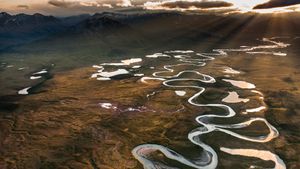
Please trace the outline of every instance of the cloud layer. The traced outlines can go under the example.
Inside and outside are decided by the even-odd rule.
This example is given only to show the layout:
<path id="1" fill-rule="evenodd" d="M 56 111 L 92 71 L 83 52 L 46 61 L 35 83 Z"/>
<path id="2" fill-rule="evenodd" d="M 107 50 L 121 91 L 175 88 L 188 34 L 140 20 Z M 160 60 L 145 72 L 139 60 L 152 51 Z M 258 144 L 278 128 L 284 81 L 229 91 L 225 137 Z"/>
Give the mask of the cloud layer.
<path id="1" fill-rule="evenodd" d="M 73 15 L 85 13 L 93 13 L 105 11 L 138 11 L 143 9 L 148 10 L 172 10 L 197 12 L 201 13 L 202 12 L 224 13 L 241 12 L 273 12 L 271 11 L 280 12 L 300 12 L 300 5 L 295 4 L 300 4 L 300 0 L 29 0 L 19 0 L 17 1 L 6 1 L 2 3 L 0 9 L 7 12 L 18 13 L 24 12 L 29 13 L 36 13 L 38 12 L 46 14 L 63 16 L 68 15 Z"/>
<path id="2" fill-rule="evenodd" d="M 210 1 L 206 0 L 194 1 L 186 1 L 180 0 L 178 1 L 169 1 L 163 2 L 160 4 L 162 7 L 171 8 L 181 8 L 185 9 L 192 8 L 210 8 L 227 7 L 234 5 L 232 4 L 227 2 L 221 1 Z"/>
<path id="3" fill-rule="evenodd" d="M 59 0 L 50 0 L 48 3 L 51 5 L 58 7 L 67 8 L 75 6 L 79 4 L 78 2 L 73 1 L 69 2 L 71 1 Z"/>
<path id="4" fill-rule="evenodd" d="M 151 1 L 144 3 L 143 7 L 146 9 L 155 10 L 155 9 L 160 10 L 179 10 L 183 11 L 188 10 L 193 10 L 204 11 L 202 10 L 209 11 L 213 11 L 215 12 L 219 10 L 220 12 L 226 10 L 227 10 L 233 6 L 233 4 L 231 3 L 219 0 L 168 0 L 164 1 L 154 2 Z"/>
<path id="5" fill-rule="evenodd" d="M 94 0 L 87 1 L 71 0 L 49 0 L 48 3 L 49 4 L 53 6 L 64 8 L 72 8 L 91 7 L 97 7 L 104 8 L 123 7 L 129 7 L 133 6 L 130 0 L 113 0 L 115 1 L 107 0 L 96 1 Z"/>
<path id="6" fill-rule="evenodd" d="M 27 5 L 17 5 L 17 8 L 25 9 L 29 9 L 29 6 Z"/>
<path id="7" fill-rule="evenodd" d="M 260 4 L 254 7 L 254 9 L 265 9 L 269 8 L 282 7 L 289 6 L 293 5 L 300 4 L 300 0 L 270 0 L 270 1 L 266 3 Z"/>

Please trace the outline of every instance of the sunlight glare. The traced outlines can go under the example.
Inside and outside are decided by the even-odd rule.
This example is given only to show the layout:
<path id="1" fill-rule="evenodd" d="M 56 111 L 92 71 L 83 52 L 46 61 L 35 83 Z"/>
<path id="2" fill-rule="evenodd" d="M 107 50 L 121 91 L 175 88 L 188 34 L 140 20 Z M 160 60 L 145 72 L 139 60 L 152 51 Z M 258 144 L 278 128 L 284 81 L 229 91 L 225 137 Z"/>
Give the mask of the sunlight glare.
<path id="1" fill-rule="evenodd" d="M 257 5 L 265 3 L 269 1 L 270 0 L 226 0 L 226 2 L 232 3 L 235 7 L 243 11 L 251 11 L 253 8 L 254 7 Z"/>

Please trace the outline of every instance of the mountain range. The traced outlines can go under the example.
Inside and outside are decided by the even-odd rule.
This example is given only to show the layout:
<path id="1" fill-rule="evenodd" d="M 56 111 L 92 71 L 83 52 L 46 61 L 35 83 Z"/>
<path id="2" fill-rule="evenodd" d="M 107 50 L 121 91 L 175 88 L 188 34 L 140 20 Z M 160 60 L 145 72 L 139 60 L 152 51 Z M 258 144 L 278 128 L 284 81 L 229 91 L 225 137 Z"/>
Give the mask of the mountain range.
<path id="1" fill-rule="evenodd" d="M 31 15 L 23 14 L 11 15 L 7 13 L 3 12 L 0 15 L 0 50 L 17 45 L 21 45 L 27 43 L 29 43 L 42 38 L 48 37 L 48 36 L 65 30 L 69 27 L 89 17 L 89 15 L 83 15 L 71 17 L 61 18 L 57 18 L 53 16 L 45 16 L 41 14 L 35 14 Z"/>
<path id="2" fill-rule="evenodd" d="M 24 14 L 11 15 L 2 11 L 0 14 L 0 51 L 5 52 L 15 50 L 43 51 L 48 50 L 82 49 L 82 47 L 97 48 L 128 48 L 166 48 L 180 45 L 193 47 L 205 42 L 211 41 L 218 44 L 233 38 L 237 41 L 241 41 L 246 38 L 255 40 L 266 36 L 279 36 L 300 35 L 300 23 L 296 21 L 300 19 L 299 14 L 283 14 L 279 15 L 261 14 L 233 14 L 224 16 L 216 14 L 191 14 L 175 12 L 144 12 L 131 14 L 106 12 L 89 15 L 88 14 L 61 18 L 52 16 L 45 16 L 41 14 L 28 15 Z"/>

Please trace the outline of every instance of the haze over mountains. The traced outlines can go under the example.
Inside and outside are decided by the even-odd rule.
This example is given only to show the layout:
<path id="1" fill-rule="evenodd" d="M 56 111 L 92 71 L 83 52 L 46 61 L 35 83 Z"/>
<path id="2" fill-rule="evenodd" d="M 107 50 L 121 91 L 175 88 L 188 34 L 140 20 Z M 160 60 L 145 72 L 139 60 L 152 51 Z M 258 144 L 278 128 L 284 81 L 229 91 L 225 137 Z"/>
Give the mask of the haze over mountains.
<path id="1" fill-rule="evenodd" d="M 51 34 L 63 31 L 68 27 L 79 22 L 87 17 L 87 15 L 75 16 L 77 17 L 58 18 L 51 16 L 45 16 L 41 14 L 37 14 L 31 15 L 23 14 L 11 15 L 7 13 L 3 12 L 0 15 L 0 50 L 9 47 L 26 43 L 49 36 Z"/>
<path id="2" fill-rule="evenodd" d="M 129 14 L 125 13 L 115 13 L 105 12 L 92 15 L 83 15 L 61 18 L 50 16 L 46 16 L 39 14 L 29 15 L 23 14 L 13 15 L 3 12 L 0 15 L 0 48 L 1 52 L 24 49 L 31 50 L 49 50 L 53 49 L 57 50 L 75 46 L 74 50 L 81 50 L 85 46 L 100 48 L 137 47 L 147 47 L 152 48 L 164 46 L 179 45 L 175 43 L 192 46 L 205 41 L 211 41 L 220 43 L 231 38 L 236 38 L 241 40 L 245 38 L 255 39 L 267 36 L 291 36 L 300 35 L 299 24 L 300 15 L 296 13 L 272 15 L 270 14 L 233 14 L 229 15 L 205 14 L 193 14 L 174 12 L 145 12 Z"/>

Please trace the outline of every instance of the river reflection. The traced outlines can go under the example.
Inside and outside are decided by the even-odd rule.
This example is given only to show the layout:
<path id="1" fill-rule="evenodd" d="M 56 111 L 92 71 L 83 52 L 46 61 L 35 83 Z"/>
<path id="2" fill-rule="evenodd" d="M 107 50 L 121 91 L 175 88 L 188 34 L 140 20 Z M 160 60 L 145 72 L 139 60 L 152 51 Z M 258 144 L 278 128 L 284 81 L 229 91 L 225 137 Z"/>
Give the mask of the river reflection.
<path id="1" fill-rule="evenodd" d="M 157 59 L 164 58 L 175 59 L 176 64 L 165 64 L 161 70 L 157 69 L 152 75 L 152 77 L 142 77 L 140 81 L 146 84 L 151 84 L 150 81 L 155 81 L 162 82 L 163 85 L 170 88 L 181 89 L 195 89 L 199 91 L 188 99 L 188 101 L 191 105 L 198 107 L 204 107 L 219 108 L 225 110 L 227 114 L 221 115 L 212 114 L 200 115 L 195 119 L 199 125 L 199 127 L 191 131 L 188 135 L 188 139 L 194 144 L 202 148 L 203 151 L 199 153 L 197 160 L 189 159 L 177 152 L 162 145 L 152 144 L 146 144 L 140 145 L 133 149 L 132 152 L 135 158 L 143 165 L 145 169 L 160 168 L 165 168 L 169 165 L 154 160 L 150 157 L 153 152 L 159 151 L 166 157 L 193 168 L 216 168 L 218 164 L 218 155 L 214 149 L 207 143 L 201 140 L 202 135 L 206 135 L 215 131 L 222 132 L 245 141 L 261 143 L 269 142 L 278 136 L 278 132 L 275 127 L 274 127 L 263 118 L 252 118 L 241 123 L 227 124 L 217 124 L 211 123 L 206 119 L 220 118 L 225 120 L 228 118 L 233 118 L 237 113 L 230 107 L 224 104 L 218 104 L 214 103 L 204 104 L 198 103 L 196 100 L 205 92 L 205 88 L 200 85 L 191 85 L 186 82 L 198 82 L 198 84 L 212 84 L 217 82 L 213 77 L 190 68 L 191 67 L 205 67 L 208 61 L 213 61 L 218 56 L 228 56 L 230 52 L 243 52 L 250 53 L 258 52 L 260 53 L 265 51 L 258 51 L 256 50 L 273 49 L 277 48 L 280 49 L 290 45 L 278 42 L 265 38 L 261 41 L 270 43 L 273 45 L 264 45 L 248 47 L 243 47 L 239 49 L 217 49 L 213 50 L 213 53 L 198 53 L 191 50 L 179 50 L 167 51 L 146 56 L 145 58 L 152 59 Z M 275 164 L 275 168 L 286 168 L 282 160 L 276 155 L 269 151 L 264 151 L 252 149 L 230 149 L 222 147 L 220 150 L 229 154 L 235 155 L 255 157 L 264 160 L 272 160 Z M 230 130 L 231 129 L 241 129 L 249 126 L 256 121 L 263 122 L 269 130 L 269 134 L 255 137 L 251 136 L 241 135 Z M 222 80 L 231 84 L 231 85 L 240 89 L 247 90 L 256 88 L 255 84 L 244 81 L 231 79 L 224 79 Z M 241 102 L 246 103 L 251 99 L 241 99 L 237 93 L 238 92 L 229 92 L 229 95 L 221 101 L 228 103 L 237 103 Z M 246 109 L 245 112 L 250 113 L 259 112 L 267 108 L 263 105 L 252 109 Z M 222 71 L 226 74 L 240 74 L 240 72 L 229 67 Z M 187 92 L 180 90 L 176 90 L 175 93 L 179 96 L 185 96 Z M 182 65 L 185 69 L 177 71 L 178 67 L 182 67 Z M 100 75 L 104 69 L 102 67 L 98 74 Z M 104 65 L 117 65 L 112 63 L 107 63 Z M 92 77 L 96 77 L 98 75 L 93 73 Z M 261 94 L 258 90 L 256 93 Z M 148 94 L 147 97 L 151 95 L 153 94 Z M 188 73 L 190 76 L 186 77 Z"/>
<path id="2" fill-rule="evenodd" d="M 33 149 L 41 151 L 48 158 L 55 156 L 59 158 L 71 157 L 86 164 L 92 163 L 96 166 L 128 168 L 223 168 L 275 168 L 284 169 L 290 160 L 287 155 L 283 156 L 278 147 L 283 149 L 287 144 L 279 132 L 285 125 L 278 127 L 285 107 L 281 105 L 285 101 L 273 103 L 269 98 L 271 94 L 277 97 L 288 96 L 284 93 L 276 94 L 264 92 L 268 87 L 261 88 L 264 84 L 271 85 L 263 80 L 271 74 L 268 70 L 257 73 L 256 69 L 249 71 L 242 63 L 248 65 L 248 61 L 260 54 L 259 61 L 254 63 L 258 68 L 263 57 L 278 57 L 276 61 L 288 56 L 274 55 L 290 45 L 271 39 L 264 38 L 261 45 L 253 46 L 245 46 L 235 49 L 214 49 L 210 52 L 205 52 L 189 50 L 178 50 L 158 51 L 152 54 L 124 59 L 96 63 L 92 66 L 68 72 L 57 74 L 43 86 L 40 82 L 45 80 L 52 69 L 44 66 L 27 74 L 26 79 L 32 81 L 32 85 L 24 84 L 22 88 L 14 88 L 16 96 L 24 98 L 19 109 L 18 122 L 14 124 L 9 116 L 4 119 L 11 126 L 20 127 L 5 131 L 8 135 L 6 139 L 16 147 L 22 141 L 23 152 L 31 153 Z M 271 115 L 265 116 L 271 106 L 276 107 L 277 114 L 272 115 L 277 121 L 269 121 Z M 59 147 L 56 153 L 47 155 L 44 144 L 50 147 Z M 235 56 L 244 57 L 244 61 L 233 62 L 229 61 Z M 293 79 L 282 79 L 292 85 L 296 84 Z M 20 151 L 5 148 L 7 154 Z M 15 67 L 5 67 L 3 71 L 9 71 Z M 30 129 L 29 133 L 23 132 L 22 128 Z M 10 108 L 9 104 L 5 102 L 5 106 Z M 25 134 L 19 137 L 18 133 Z"/>

